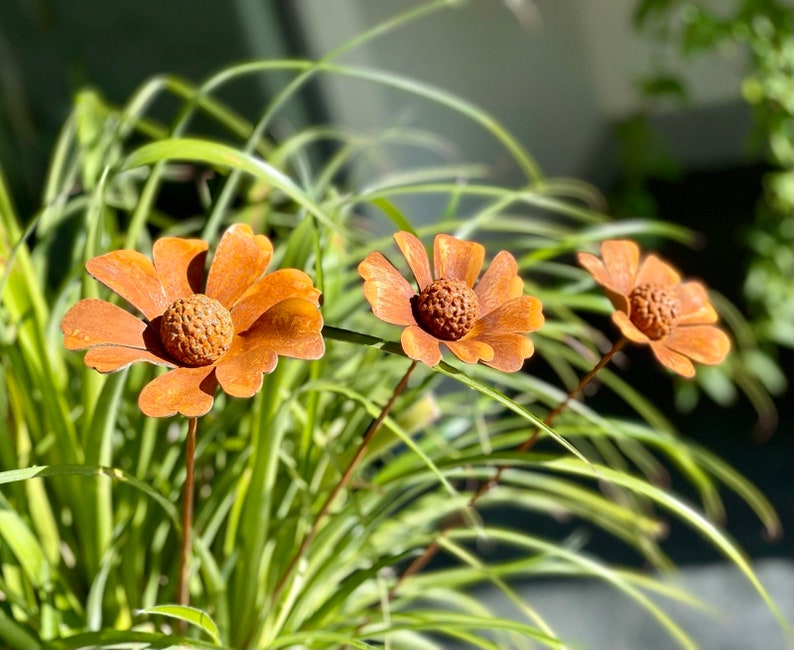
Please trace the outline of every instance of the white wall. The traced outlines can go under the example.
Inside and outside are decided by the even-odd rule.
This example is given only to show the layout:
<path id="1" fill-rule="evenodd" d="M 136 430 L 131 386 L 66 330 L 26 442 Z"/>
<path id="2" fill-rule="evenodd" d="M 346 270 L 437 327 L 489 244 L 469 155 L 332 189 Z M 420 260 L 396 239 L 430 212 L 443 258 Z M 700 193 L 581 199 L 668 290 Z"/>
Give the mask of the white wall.
<path id="1" fill-rule="evenodd" d="M 562 38 L 579 28 L 572 3 L 549 0 L 538 3 L 544 22 L 526 29 L 500 1 L 474 1 L 440 12 L 363 47 L 342 60 L 397 72 L 451 91 L 487 110 L 526 145 L 548 174 L 572 174 L 581 171 L 579 161 L 585 160 L 600 131 L 600 118 L 593 100 L 595 91 L 586 70 L 586 55 L 578 38 Z M 414 102 L 404 95 L 383 92 L 369 85 L 337 84 L 330 94 L 333 118 L 361 129 L 412 117 L 415 124 L 444 133 L 462 148 L 467 156 L 499 166 L 500 149 L 489 136 L 469 122 L 453 119 L 449 111 L 436 109 L 425 102 Z M 361 30 L 418 3 L 406 0 L 300 0 L 299 5 L 307 37 L 317 57 Z"/>
<path id="2" fill-rule="evenodd" d="M 549 176 L 599 177 L 598 167 L 611 123 L 637 108 L 633 84 L 636 77 L 651 71 L 655 62 L 675 61 L 692 91 L 692 108 L 740 102 L 739 86 L 745 62 L 739 53 L 708 55 L 683 64 L 660 46 L 635 36 L 630 26 L 634 0 L 472 0 L 438 13 L 376 41 L 345 57 L 344 61 L 394 71 L 441 87 L 476 103 L 504 124 L 528 149 Z M 449 113 L 370 86 L 342 83 L 329 88 L 332 119 L 357 128 L 368 128 L 411 116 L 416 124 L 445 134 L 463 149 L 466 158 L 490 163 L 500 170 L 499 147 L 472 124 L 450 119 Z M 295 0 L 313 55 L 320 56 L 352 36 L 402 10 L 421 4 L 416 0 Z M 510 11 L 510 6 L 523 8 L 524 13 Z"/>

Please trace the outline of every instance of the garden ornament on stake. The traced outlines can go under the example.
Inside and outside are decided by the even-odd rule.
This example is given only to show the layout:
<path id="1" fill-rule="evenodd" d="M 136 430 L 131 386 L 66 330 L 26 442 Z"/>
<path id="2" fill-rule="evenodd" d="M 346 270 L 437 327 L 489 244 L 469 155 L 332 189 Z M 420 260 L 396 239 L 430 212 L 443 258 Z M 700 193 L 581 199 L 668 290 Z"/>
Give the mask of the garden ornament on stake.
<path id="1" fill-rule="evenodd" d="M 180 564 L 179 605 L 187 605 L 193 498 L 193 474 L 197 419 L 211 410 L 217 386 L 232 397 L 250 398 L 260 390 L 264 374 L 274 371 L 279 355 L 307 360 L 320 358 L 325 351 L 321 330 L 324 322 L 318 308 L 320 295 L 309 276 L 297 269 L 282 269 L 266 274 L 274 250 L 269 239 L 243 224 L 235 224 L 226 231 L 217 247 L 202 291 L 207 243 L 201 240 L 166 237 L 154 242 L 151 260 L 135 250 L 118 250 L 90 259 L 85 266 L 89 273 L 143 314 L 143 320 L 111 303 L 96 299 L 82 299 L 66 313 L 61 323 L 65 346 L 71 350 L 87 349 L 84 364 L 103 373 L 121 370 L 136 361 L 144 361 L 170 369 L 144 386 L 137 402 L 142 412 L 151 417 L 167 417 L 178 413 L 188 418 Z"/>
<path id="2" fill-rule="evenodd" d="M 605 290 L 615 309 L 611 319 L 623 334 L 595 365 L 545 418 L 543 424 L 549 427 L 566 408 L 627 343 L 647 344 L 665 367 L 687 378 L 694 376 L 695 370 L 691 360 L 710 365 L 721 364 L 730 349 L 730 340 L 722 330 L 714 326 L 719 316 L 710 302 L 704 285 L 696 281 L 682 281 L 680 272 L 653 254 L 641 259 L 638 244 L 628 240 L 608 240 L 601 243 L 602 260 L 589 253 L 578 253 L 579 262 Z M 389 597 L 393 598 L 403 581 L 423 569 L 441 548 L 441 539 L 455 524 L 450 522 L 438 535 L 404 570 L 389 591 Z M 500 465 L 489 479 L 482 481 L 467 504 L 470 509 L 498 482 L 510 465 Z M 519 454 L 530 450 L 538 439 L 541 429 L 537 427 L 531 435 L 514 450 Z"/>

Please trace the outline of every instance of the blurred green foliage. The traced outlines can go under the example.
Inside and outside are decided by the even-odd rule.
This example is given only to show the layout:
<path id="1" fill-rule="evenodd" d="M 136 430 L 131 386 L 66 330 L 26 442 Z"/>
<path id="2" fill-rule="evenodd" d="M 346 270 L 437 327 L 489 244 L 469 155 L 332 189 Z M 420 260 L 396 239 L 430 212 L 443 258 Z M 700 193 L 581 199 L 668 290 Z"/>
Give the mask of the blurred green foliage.
<path id="1" fill-rule="evenodd" d="M 744 0 L 730 5 L 680 0 L 639 0 L 635 8 L 633 23 L 636 31 L 665 45 L 685 59 L 704 54 L 740 48 L 748 54 L 749 69 L 741 85 L 741 94 L 752 110 L 754 131 L 751 146 L 772 168 L 765 176 L 759 204 L 753 222 L 737 234 L 746 242 L 749 258 L 744 285 L 744 294 L 755 334 L 768 355 L 774 359 L 776 346 L 794 347 L 794 222 L 794 35 L 792 31 L 794 8 L 774 0 Z M 614 206 L 619 215 L 656 216 L 655 202 L 647 184 L 653 179 L 671 180 L 683 172 L 662 137 L 650 124 L 649 115 L 663 102 L 684 103 L 690 95 L 686 83 L 675 71 L 659 70 L 639 80 L 636 85 L 643 107 L 619 126 L 620 161 L 623 178 Z"/>

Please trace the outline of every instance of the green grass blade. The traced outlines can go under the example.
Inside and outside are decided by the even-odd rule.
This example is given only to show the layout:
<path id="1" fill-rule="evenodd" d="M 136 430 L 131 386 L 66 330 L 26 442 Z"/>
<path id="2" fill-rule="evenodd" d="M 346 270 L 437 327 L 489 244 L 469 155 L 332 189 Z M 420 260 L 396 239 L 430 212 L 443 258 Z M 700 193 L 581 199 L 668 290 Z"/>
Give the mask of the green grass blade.
<path id="1" fill-rule="evenodd" d="M 781 612 L 752 569 L 748 560 L 731 540 L 713 524 L 691 507 L 665 490 L 661 489 L 627 474 L 604 467 L 585 466 L 573 459 L 560 459 L 547 463 L 547 466 L 564 472 L 611 482 L 646 496 L 677 515 L 681 521 L 691 526 L 738 567 L 768 606 L 770 610 L 783 628 L 790 633 L 790 626 Z"/>
<path id="2" fill-rule="evenodd" d="M 174 605 L 161 605 L 143 609 L 138 611 L 139 616 L 148 614 L 164 616 L 183 621 L 200 629 L 208 635 L 216 646 L 220 646 L 219 630 L 216 624 L 208 614 L 201 610 L 193 607 Z"/>

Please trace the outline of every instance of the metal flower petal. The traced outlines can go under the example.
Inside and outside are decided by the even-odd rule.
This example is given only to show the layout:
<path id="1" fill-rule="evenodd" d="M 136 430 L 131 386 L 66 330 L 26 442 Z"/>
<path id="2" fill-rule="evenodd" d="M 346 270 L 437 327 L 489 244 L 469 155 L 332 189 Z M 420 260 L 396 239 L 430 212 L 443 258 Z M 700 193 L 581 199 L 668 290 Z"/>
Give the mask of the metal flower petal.
<path id="1" fill-rule="evenodd" d="M 433 278 L 427 253 L 422 243 L 416 236 L 408 232 L 402 231 L 394 234 L 394 239 L 407 262 L 417 282 L 420 291 L 432 282 Z"/>
<path id="2" fill-rule="evenodd" d="M 364 294 L 371 306 L 374 314 L 380 319 L 391 324 L 406 326 L 416 324 L 411 305 L 411 300 L 415 293 L 408 282 L 388 261 L 380 252 L 370 253 L 359 265 L 358 270 L 364 281 Z"/>
<path id="3" fill-rule="evenodd" d="M 176 300 L 201 291 L 208 244 L 202 240 L 194 239 L 185 239 L 174 237 L 164 237 L 154 242 L 152 253 L 153 262 L 159 277 L 169 304 Z"/>
<path id="4" fill-rule="evenodd" d="M 504 303 L 523 294 L 523 281 L 518 274 L 518 266 L 513 256 L 505 251 L 501 251 L 493 259 L 474 289 L 479 301 L 480 315 L 485 316 Z"/>
<path id="5" fill-rule="evenodd" d="M 157 377 L 145 386 L 139 396 L 138 405 L 143 413 L 151 417 L 168 417 L 178 413 L 186 417 L 199 417 L 209 412 L 212 407 L 217 383 L 214 376 L 214 367 L 203 366 L 194 368 L 186 367 L 177 368 Z"/>
<path id="6" fill-rule="evenodd" d="M 253 325 L 239 335 L 226 355 L 217 363 L 216 376 L 223 390 L 228 394 L 238 397 L 251 397 L 260 389 L 263 373 L 269 373 L 276 367 L 278 355 L 309 360 L 318 359 L 324 355 L 324 343 L 320 333 L 323 323 L 320 313 L 310 301 L 300 298 L 290 297 L 271 307 L 260 316 Z"/>
<path id="7" fill-rule="evenodd" d="M 234 224 L 224 234 L 218 246 L 207 277 L 206 294 L 215 299 L 228 309 L 244 294 L 265 271 L 272 257 L 273 249 L 271 242 L 262 235 L 255 235 L 250 227 L 245 224 Z"/>
<path id="8" fill-rule="evenodd" d="M 442 278 L 462 280 L 471 287 L 474 286 L 484 261 L 485 250 L 483 246 L 476 242 L 463 241 L 449 235 L 440 234 L 435 237 L 434 244 L 434 260 L 435 276 L 437 280 Z"/>
<path id="9" fill-rule="evenodd" d="M 140 252 L 131 250 L 117 250 L 88 260 L 85 267 L 91 275 L 136 308 L 150 321 L 163 313 L 169 303 L 159 276 L 152 262 Z"/>

